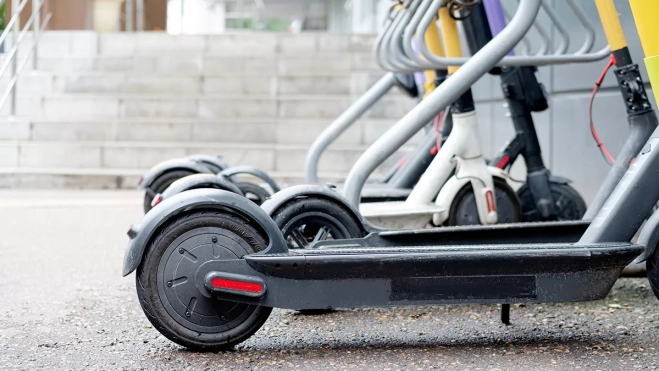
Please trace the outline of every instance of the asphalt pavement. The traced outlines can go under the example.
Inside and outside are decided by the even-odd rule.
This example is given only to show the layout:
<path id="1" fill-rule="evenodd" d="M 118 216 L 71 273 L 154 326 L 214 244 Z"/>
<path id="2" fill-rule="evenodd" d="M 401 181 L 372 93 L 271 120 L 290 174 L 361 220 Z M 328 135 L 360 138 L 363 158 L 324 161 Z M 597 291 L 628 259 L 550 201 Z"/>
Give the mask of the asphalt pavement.
<path id="1" fill-rule="evenodd" d="M 138 192 L 94 191 L 1 191 L 0 199 L 0 370 L 70 369 L 275 370 L 554 370 L 659 370 L 659 303 L 652 293 L 646 279 L 634 278 L 620 279 L 607 299 L 595 302 L 527 305 L 512 307 L 510 327 L 500 324 L 498 306 L 455 306 L 344 310 L 325 315 L 302 315 L 292 311 L 275 310 L 266 324 L 255 336 L 231 351 L 205 354 L 188 351 L 163 338 L 144 317 L 136 298 L 134 276 L 120 277 L 123 254 L 128 240 L 125 233 L 129 225 L 141 218 L 141 196 Z"/>

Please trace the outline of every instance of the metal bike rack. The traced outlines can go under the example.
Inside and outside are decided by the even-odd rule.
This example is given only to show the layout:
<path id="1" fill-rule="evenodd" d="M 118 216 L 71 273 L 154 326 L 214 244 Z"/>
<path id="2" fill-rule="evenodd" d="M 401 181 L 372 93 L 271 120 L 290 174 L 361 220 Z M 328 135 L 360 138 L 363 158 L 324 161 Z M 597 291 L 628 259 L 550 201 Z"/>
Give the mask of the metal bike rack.
<path id="1" fill-rule="evenodd" d="M 305 161 L 305 178 L 308 183 L 315 184 L 319 183 L 318 174 L 318 166 L 320 158 L 325 149 L 350 127 L 369 109 L 390 90 L 396 85 L 396 78 L 393 72 L 389 72 L 381 78 L 365 93 L 345 111 L 320 134 L 312 144 L 307 154 Z"/>
<path id="2" fill-rule="evenodd" d="M 431 22 L 437 21 L 437 12 L 445 2 L 441 0 L 407 0 L 392 8 L 384 29 L 378 34 L 373 47 L 373 55 L 377 64 L 386 71 L 402 73 L 413 73 L 431 69 L 436 70 L 446 69 L 450 66 L 462 66 L 475 57 L 449 58 L 431 53 L 423 38 Z M 564 22 L 546 0 L 533 0 L 533 6 L 538 6 L 538 11 L 533 15 L 531 24 L 521 37 L 515 37 L 513 45 L 507 48 L 506 55 L 498 59 L 492 67 L 507 65 L 517 66 L 532 65 L 540 66 L 554 64 L 583 63 L 604 59 L 610 55 L 609 45 L 597 51 L 592 51 L 595 41 L 595 28 L 576 0 L 566 0 L 581 27 L 577 32 L 585 36 L 584 41 L 575 52 L 567 53 L 570 45 L 570 36 Z M 323 151 L 360 117 L 364 112 L 393 86 L 395 77 L 391 75 L 386 75 L 326 129 L 313 144 L 306 159 L 306 170 L 307 181 L 317 183 L 318 162 Z M 435 105 L 430 113 L 419 116 L 416 108 L 399 122 L 405 122 L 416 116 L 414 127 L 416 132 L 452 101 L 452 99 L 442 105 Z M 549 32 L 536 21 L 538 12 L 543 12 L 555 30 L 558 38 L 555 49 L 550 48 Z M 525 39 L 530 28 L 534 29 L 539 36 L 538 50 L 532 50 L 530 42 Z M 378 155 L 378 162 L 367 167 L 359 170 L 366 179 L 385 159 Z M 521 43 L 523 52 L 514 55 L 508 53 Z M 518 7 L 516 15 L 527 6 L 525 1 L 518 0 Z M 413 134 L 395 141 L 401 144 L 408 140 Z M 355 191 L 346 183 L 346 193 Z M 378 149 L 378 152 L 389 153 L 394 151 Z M 514 26 L 510 24 L 505 30 L 510 30 Z M 508 17 L 511 23 L 515 17 Z M 379 146 L 379 140 L 373 146 Z"/>
<path id="3" fill-rule="evenodd" d="M 307 154 L 305 161 L 305 178 L 308 183 L 315 184 L 319 183 L 318 173 L 318 169 L 320 158 L 323 153 L 331 144 L 360 118 L 379 100 L 396 85 L 396 78 L 393 72 L 389 72 L 383 76 L 372 86 L 356 101 L 325 129 L 313 142 Z M 374 45 L 379 46 L 387 35 L 382 31 L 376 38 Z M 388 18 L 384 28 L 388 30 L 388 24 L 394 22 L 394 18 Z M 379 48 L 373 48 L 373 57 L 378 60 L 377 55 L 379 52 Z"/>
<path id="4" fill-rule="evenodd" d="M 391 71 L 407 73 L 430 69 L 445 69 L 449 66 L 464 66 L 454 74 L 456 78 L 450 78 L 440 87 L 405 116 L 369 148 L 359 159 L 347 177 L 344 194 L 353 204 L 358 204 L 361 190 L 369 175 L 443 108 L 447 106 L 488 70 L 496 66 L 515 65 L 513 66 L 583 63 L 604 59 L 611 53 L 608 46 L 596 51 L 592 51 L 594 43 L 594 28 L 577 3 L 573 0 L 568 0 L 570 8 L 576 15 L 582 27 L 581 32 L 587 36 L 576 52 L 566 54 L 570 43 L 570 36 L 560 18 L 545 0 L 530 0 L 520 1 L 516 12 L 503 32 L 495 38 L 490 44 L 470 58 L 449 58 L 432 54 L 426 44 L 423 36 L 431 22 L 435 22 L 439 8 L 444 5 L 444 1 L 436 0 L 413 0 L 404 3 L 397 11 L 394 20 L 408 19 L 409 23 L 404 28 L 392 21 L 383 32 L 385 36 L 379 40 L 379 44 L 374 46 L 379 65 Z M 535 55 L 506 55 L 518 45 L 532 26 L 537 30 L 543 40 L 540 50 Z M 544 45 L 548 43 L 547 34 L 535 21 L 541 8 L 558 31 L 559 41 L 554 51 Z M 405 61 L 406 68 L 399 68 L 388 63 L 384 58 L 393 54 L 398 55 L 397 62 Z M 412 41 L 418 48 L 420 55 L 414 52 Z M 398 43 L 391 42 L 390 39 L 401 41 Z"/>

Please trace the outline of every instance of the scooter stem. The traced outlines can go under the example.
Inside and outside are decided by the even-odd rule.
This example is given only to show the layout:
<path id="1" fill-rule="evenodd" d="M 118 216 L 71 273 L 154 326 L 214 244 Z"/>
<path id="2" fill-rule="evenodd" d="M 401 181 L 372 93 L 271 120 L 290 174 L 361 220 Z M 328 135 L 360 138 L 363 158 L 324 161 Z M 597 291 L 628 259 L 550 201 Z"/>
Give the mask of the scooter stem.
<path id="1" fill-rule="evenodd" d="M 541 5 L 542 0 L 526 0 L 521 2 L 517 11 L 509 24 L 504 30 L 472 57 L 449 79 L 406 115 L 371 146 L 358 160 L 350 172 L 345 183 L 344 194 L 352 204 L 358 205 L 361 191 L 370 174 L 399 148 L 427 124 L 439 111 L 453 102 L 459 97 L 482 76 L 495 66 L 524 36 L 532 26 Z"/>

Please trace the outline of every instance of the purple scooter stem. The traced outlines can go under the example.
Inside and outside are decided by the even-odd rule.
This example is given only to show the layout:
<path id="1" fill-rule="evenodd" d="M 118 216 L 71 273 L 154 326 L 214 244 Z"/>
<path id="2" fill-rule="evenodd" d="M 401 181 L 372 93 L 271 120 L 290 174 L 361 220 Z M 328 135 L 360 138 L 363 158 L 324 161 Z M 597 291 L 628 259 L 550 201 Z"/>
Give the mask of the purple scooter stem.
<path id="1" fill-rule="evenodd" d="M 484 0 L 483 3 L 487 14 L 488 20 L 493 37 L 497 35 L 506 27 L 506 22 L 502 5 L 500 0 Z M 514 51 L 511 50 L 507 55 L 512 56 L 514 55 Z"/>

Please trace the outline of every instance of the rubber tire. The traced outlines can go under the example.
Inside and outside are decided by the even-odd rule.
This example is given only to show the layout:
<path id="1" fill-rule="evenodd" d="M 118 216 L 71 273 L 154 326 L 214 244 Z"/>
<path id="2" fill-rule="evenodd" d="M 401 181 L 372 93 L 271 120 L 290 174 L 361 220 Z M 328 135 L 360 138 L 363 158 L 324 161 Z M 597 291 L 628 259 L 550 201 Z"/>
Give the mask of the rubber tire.
<path id="1" fill-rule="evenodd" d="M 188 329 L 174 320 L 166 310 L 161 301 L 157 285 L 159 265 L 164 253 L 173 241 L 183 234 L 196 228 L 211 227 L 216 227 L 230 230 L 240 236 L 248 236 L 253 237 L 244 239 L 256 253 L 266 248 L 267 244 L 264 238 L 246 221 L 238 217 L 225 212 L 209 211 L 197 211 L 178 217 L 159 231 L 148 247 L 142 261 L 137 269 L 136 280 L 137 293 L 140 304 L 147 318 L 158 331 L 173 342 L 196 351 L 218 351 L 228 349 L 235 345 L 244 341 L 254 334 L 267 320 L 272 310 L 270 307 L 254 306 L 253 312 L 246 321 L 234 328 L 224 333 L 201 333 Z"/>
<path id="2" fill-rule="evenodd" d="M 157 177 L 148 187 L 150 189 L 156 194 L 162 193 L 175 181 L 189 175 L 196 174 L 195 172 L 187 170 L 172 170 L 164 173 Z M 151 204 L 154 198 L 147 192 L 144 197 L 143 207 L 145 214 L 152 209 Z"/>
<path id="3" fill-rule="evenodd" d="M 292 217 L 296 217 L 301 214 L 314 212 L 328 214 L 338 221 L 346 230 L 350 238 L 358 238 L 363 237 L 363 233 L 359 223 L 355 220 L 351 213 L 341 206 L 336 203 L 326 199 L 320 198 L 307 197 L 294 200 L 285 204 L 276 210 L 271 216 L 273 220 L 277 225 L 280 230 L 284 233 L 284 228 L 288 223 Z"/>
<path id="4" fill-rule="evenodd" d="M 247 182 L 238 182 L 234 184 L 242 191 L 245 196 L 250 193 L 258 197 L 258 202 L 250 198 L 250 200 L 255 202 L 259 206 L 268 199 L 271 195 L 267 190 L 260 186 L 253 183 Z"/>
<path id="5" fill-rule="evenodd" d="M 521 204 L 514 190 L 509 186 L 505 180 L 497 177 L 493 177 L 495 192 L 495 199 L 498 201 L 501 197 L 505 197 L 511 200 L 513 211 L 510 220 L 501 221 L 500 217 L 498 223 L 513 223 L 520 222 L 522 217 L 521 210 Z M 461 208 L 461 203 L 468 200 L 472 202 L 474 197 L 473 188 L 470 181 L 458 192 L 451 205 L 447 222 L 447 226 L 467 225 L 469 224 L 459 224 L 459 217 L 458 213 Z M 474 205 L 473 210 L 469 212 L 477 215 L 477 210 L 475 204 Z M 476 221 L 478 218 L 476 215 Z"/>
<path id="6" fill-rule="evenodd" d="M 568 184 L 550 183 L 550 190 L 555 201 L 558 212 L 557 220 L 562 221 L 577 220 L 581 220 L 587 209 L 586 203 L 577 191 Z M 519 198 L 522 206 L 522 222 L 535 222 L 542 221 L 538 212 L 537 213 L 535 202 L 528 186 L 525 184 L 516 192 Z M 567 198 L 568 202 L 562 205 L 558 205 L 557 201 Z"/>
<path id="7" fill-rule="evenodd" d="M 362 238 L 364 234 L 359 224 L 347 210 L 341 206 L 329 200 L 320 198 L 300 198 L 287 203 L 282 206 L 273 213 L 272 218 L 283 233 L 283 229 L 290 220 L 290 218 L 306 212 L 318 212 L 330 214 L 341 223 L 348 232 L 351 238 Z M 322 309 L 311 309 L 297 310 L 301 315 L 320 315 L 330 313 L 335 310 L 324 308 Z"/>
<path id="8" fill-rule="evenodd" d="M 657 299 L 659 299 L 659 251 L 655 249 L 655 251 L 646 261 L 647 278 L 648 278 L 651 287 L 654 294 Z"/>

